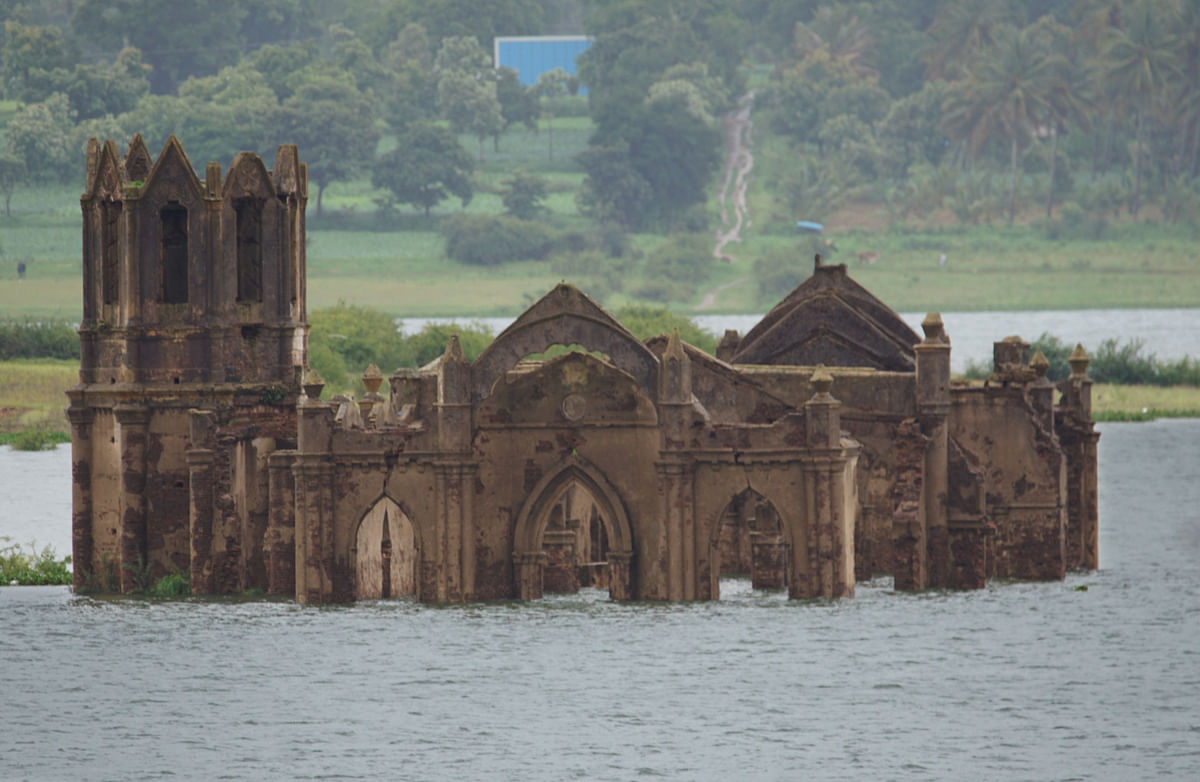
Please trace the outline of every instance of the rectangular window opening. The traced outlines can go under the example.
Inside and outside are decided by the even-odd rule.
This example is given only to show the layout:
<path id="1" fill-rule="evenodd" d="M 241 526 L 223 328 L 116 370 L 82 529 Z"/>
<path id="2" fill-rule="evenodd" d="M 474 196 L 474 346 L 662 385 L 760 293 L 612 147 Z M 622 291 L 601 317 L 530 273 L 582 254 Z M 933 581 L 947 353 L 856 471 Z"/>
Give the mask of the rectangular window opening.
<path id="1" fill-rule="evenodd" d="M 262 253 L 261 246 L 262 224 L 262 201 L 252 198 L 243 198 L 234 200 L 234 207 L 236 215 L 237 263 L 237 301 L 242 302 L 262 302 Z"/>
<path id="2" fill-rule="evenodd" d="M 101 281 L 103 292 L 103 304 L 111 305 L 119 302 L 119 232 L 122 209 L 122 203 L 118 201 L 106 201 L 101 203 Z"/>
<path id="3" fill-rule="evenodd" d="M 188 303 L 188 229 L 187 224 L 188 212 L 186 208 L 176 202 L 169 202 L 160 212 L 161 234 L 162 287 L 162 300 L 166 303 Z"/>

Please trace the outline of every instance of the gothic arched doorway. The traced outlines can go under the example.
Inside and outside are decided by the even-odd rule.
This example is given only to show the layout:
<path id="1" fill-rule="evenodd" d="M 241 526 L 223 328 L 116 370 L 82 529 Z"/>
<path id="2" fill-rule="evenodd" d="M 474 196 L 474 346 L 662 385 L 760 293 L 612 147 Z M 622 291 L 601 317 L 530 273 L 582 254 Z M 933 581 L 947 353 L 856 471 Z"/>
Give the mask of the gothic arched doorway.
<path id="1" fill-rule="evenodd" d="M 517 596 L 523 599 L 537 599 L 546 591 L 576 591 L 579 587 L 581 570 L 586 581 L 595 586 L 607 586 L 611 597 L 618 600 L 633 598 L 632 547 L 630 526 L 618 495 L 598 471 L 574 457 L 556 473 L 544 477 L 530 493 L 517 519 L 514 537 L 514 558 Z"/>
<path id="2" fill-rule="evenodd" d="M 780 590 L 788 587 L 788 546 L 778 510 L 770 500 L 752 489 L 747 488 L 732 498 L 715 523 L 711 543 L 711 593 L 714 599 L 720 597 L 720 581 L 722 577 L 742 576 L 749 575 L 752 589 Z"/>
<path id="3" fill-rule="evenodd" d="M 384 496 L 368 511 L 359 524 L 352 553 L 355 564 L 355 600 L 365 600 L 417 596 L 419 554 L 413 525 L 399 504 Z"/>

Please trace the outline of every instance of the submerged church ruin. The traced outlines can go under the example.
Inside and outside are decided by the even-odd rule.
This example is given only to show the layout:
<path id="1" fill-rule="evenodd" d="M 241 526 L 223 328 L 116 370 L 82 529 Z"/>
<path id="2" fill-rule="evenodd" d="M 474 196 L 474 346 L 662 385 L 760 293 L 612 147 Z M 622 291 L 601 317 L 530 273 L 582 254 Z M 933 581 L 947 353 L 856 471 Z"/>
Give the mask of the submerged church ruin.
<path id="1" fill-rule="evenodd" d="M 254 154 L 238 154 L 226 172 L 211 162 L 200 179 L 174 137 L 154 160 L 139 136 L 122 156 L 114 142 L 90 142 L 83 210 L 83 306 L 80 383 L 68 392 L 72 438 L 75 589 L 132 592 L 171 572 L 186 573 L 194 595 L 259 589 L 313 604 L 404 596 L 435 602 L 520 598 L 596 585 L 620 600 L 717 599 L 722 574 L 748 573 L 756 587 L 786 589 L 792 598 L 850 597 L 857 581 L 890 574 L 897 590 L 983 587 L 988 579 L 1061 579 L 1068 570 L 1097 568 L 1096 443 L 1085 354 L 1077 349 L 1070 376 L 1055 387 L 1046 379 L 1047 363 L 1016 336 L 996 342 L 993 375 L 982 385 L 950 380 L 950 341 L 937 314 L 927 316 L 920 336 L 838 265 L 821 265 L 744 336 L 727 332 L 714 357 L 670 335 L 642 341 L 580 290 L 560 284 L 522 314 L 473 362 L 452 337 L 440 358 L 419 370 L 366 368 L 362 398 L 324 397 L 321 380 L 307 368 L 305 294 L 306 169 L 294 146 L 280 146 L 271 170 Z M 587 349 L 535 360 L 555 344 Z"/>

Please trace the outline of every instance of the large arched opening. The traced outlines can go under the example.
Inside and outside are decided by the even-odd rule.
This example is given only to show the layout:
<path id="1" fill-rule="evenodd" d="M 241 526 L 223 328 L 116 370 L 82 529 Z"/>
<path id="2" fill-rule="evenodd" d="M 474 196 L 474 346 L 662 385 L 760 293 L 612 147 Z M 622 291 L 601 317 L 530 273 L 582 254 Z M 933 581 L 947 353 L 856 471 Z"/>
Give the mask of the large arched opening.
<path id="1" fill-rule="evenodd" d="M 386 496 L 379 499 L 363 517 L 358 526 L 351 558 L 354 562 L 354 595 L 356 600 L 371 600 L 416 597 L 418 593 L 420 556 L 415 530 L 411 520 L 398 503 Z"/>
<path id="2" fill-rule="evenodd" d="M 599 471 L 579 457 L 572 457 L 559 470 L 543 478 L 529 494 L 518 517 L 514 537 L 514 558 L 517 596 L 522 599 L 538 599 L 546 592 L 573 592 L 583 586 L 606 587 L 614 601 L 633 597 L 632 542 L 629 522 L 619 495 Z"/>
<path id="3" fill-rule="evenodd" d="M 722 511 L 713 526 L 710 548 L 711 595 L 715 600 L 721 596 L 723 582 L 727 591 L 734 590 L 748 581 L 752 590 L 785 590 L 788 586 L 789 547 L 778 508 L 767 498 L 749 487 L 734 496 Z"/>

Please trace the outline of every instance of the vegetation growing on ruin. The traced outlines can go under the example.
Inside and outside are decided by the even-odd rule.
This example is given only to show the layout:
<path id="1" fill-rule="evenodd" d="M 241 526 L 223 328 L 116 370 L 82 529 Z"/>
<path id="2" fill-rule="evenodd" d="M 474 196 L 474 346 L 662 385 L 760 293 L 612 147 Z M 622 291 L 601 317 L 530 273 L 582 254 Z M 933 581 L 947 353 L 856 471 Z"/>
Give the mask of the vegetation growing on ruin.
<path id="1" fill-rule="evenodd" d="M 70 584 L 72 580 L 71 557 L 59 558 L 48 545 L 39 550 L 33 543 L 23 546 L 12 543 L 10 538 L 0 536 L 0 586 L 15 585 L 57 585 Z"/>

